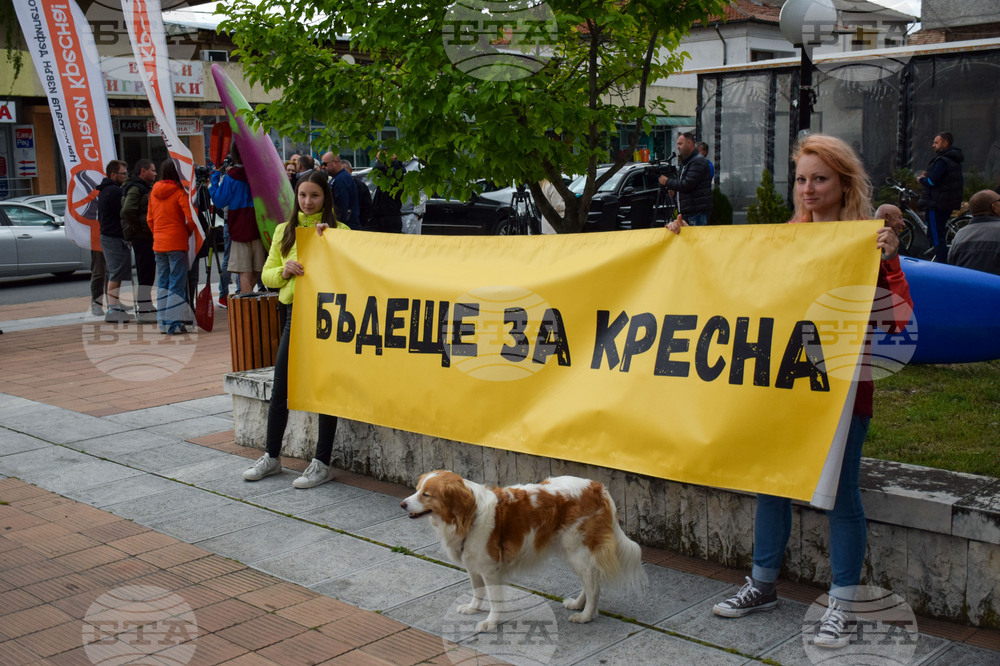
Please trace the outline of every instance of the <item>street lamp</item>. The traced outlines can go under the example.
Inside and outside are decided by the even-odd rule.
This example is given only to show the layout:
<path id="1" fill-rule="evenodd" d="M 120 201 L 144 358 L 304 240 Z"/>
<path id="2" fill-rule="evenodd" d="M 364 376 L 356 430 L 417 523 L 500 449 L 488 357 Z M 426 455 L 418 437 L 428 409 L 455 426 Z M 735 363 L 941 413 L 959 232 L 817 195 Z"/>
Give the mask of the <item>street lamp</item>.
<path id="1" fill-rule="evenodd" d="M 809 132 L 815 94 L 812 85 L 813 68 L 811 54 L 815 47 L 824 43 L 834 32 L 837 16 L 836 10 L 831 0 L 786 0 L 779 13 L 779 25 L 782 35 L 801 51 L 800 79 L 799 94 L 797 105 L 799 113 L 797 134 L 801 135 Z"/>

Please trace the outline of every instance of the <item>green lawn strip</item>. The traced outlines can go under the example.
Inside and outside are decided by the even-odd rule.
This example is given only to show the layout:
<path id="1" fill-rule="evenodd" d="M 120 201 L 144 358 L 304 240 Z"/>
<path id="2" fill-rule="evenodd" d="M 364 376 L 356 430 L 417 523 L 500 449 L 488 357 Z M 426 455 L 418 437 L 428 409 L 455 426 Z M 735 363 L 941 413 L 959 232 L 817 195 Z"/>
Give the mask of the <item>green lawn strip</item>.
<path id="1" fill-rule="evenodd" d="M 1000 360 L 980 363 L 945 365 L 910 365 L 895 374 L 875 382 L 874 414 L 864 450 L 865 456 L 969 473 L 1000 477 Z"/>

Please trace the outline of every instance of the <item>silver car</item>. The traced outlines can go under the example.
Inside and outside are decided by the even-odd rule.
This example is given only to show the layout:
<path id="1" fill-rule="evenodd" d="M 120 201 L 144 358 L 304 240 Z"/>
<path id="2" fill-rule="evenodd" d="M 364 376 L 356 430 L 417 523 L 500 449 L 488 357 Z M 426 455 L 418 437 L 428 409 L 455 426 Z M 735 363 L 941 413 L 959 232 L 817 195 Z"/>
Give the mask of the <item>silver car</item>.
<path id="1" fill-rule="evenodd" d="M 8 198 L 6 201 L 10 202 L 25 203 L 42 209 L 54 215 L 58 220 L 62 220 L 65 216 L 66 202 L 66 194 L 56 194 L 54 195 L 28 195 Z"/>
<path id="2" fill-rule="evenodd" d="M 67 276 L 78 270 L 90 270 L 91 262 L 90 251 L 79 247 L 66 236 L 62 220 L 51 213 L 29 204 L 7 200 L 0 202 L 0 276 L 5 277 L 11 276 L 18 277 L 50 273 L 60 276 Z"/>

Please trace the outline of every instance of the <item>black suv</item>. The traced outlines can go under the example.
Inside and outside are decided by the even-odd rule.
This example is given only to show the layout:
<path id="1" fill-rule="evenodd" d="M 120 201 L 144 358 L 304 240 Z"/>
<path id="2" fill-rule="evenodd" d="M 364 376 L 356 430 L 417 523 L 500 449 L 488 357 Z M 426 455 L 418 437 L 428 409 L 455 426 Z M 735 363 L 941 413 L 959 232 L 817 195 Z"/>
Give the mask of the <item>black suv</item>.
<path id="1" fill-rule="evenodd" d="M 585 231 L 606 231 L 622 229 L 636 229 L 662 225 L 674 217 L 674 204 L 669 198 L 665 189 L 660 187 L 658 180 L 662 167 L 648 163 L 627 163 L 598 189 L 593 196 Z M 579 176 L 568 187 L 578 196 L 582 195 L 586 180 L 586 176 Z M 610 169 L 612 165 L 603 165 L 596 170 L 598 178 Z"/>

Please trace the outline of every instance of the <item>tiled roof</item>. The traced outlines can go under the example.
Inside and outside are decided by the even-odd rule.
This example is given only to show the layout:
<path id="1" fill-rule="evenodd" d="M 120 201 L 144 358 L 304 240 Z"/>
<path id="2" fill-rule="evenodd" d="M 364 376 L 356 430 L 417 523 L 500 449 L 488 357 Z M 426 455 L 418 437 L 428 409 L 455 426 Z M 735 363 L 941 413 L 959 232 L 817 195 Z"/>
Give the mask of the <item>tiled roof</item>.
<path id="1" fill-rule="evenodd" d="M 746 0 L 732 0 L 721 15 L 713 15 L 709 18 L 707 23 L 753 21 L 773 24 L 777 25 L 780 12 L 780 4 L 768 4 L 760 1 Z"/>

